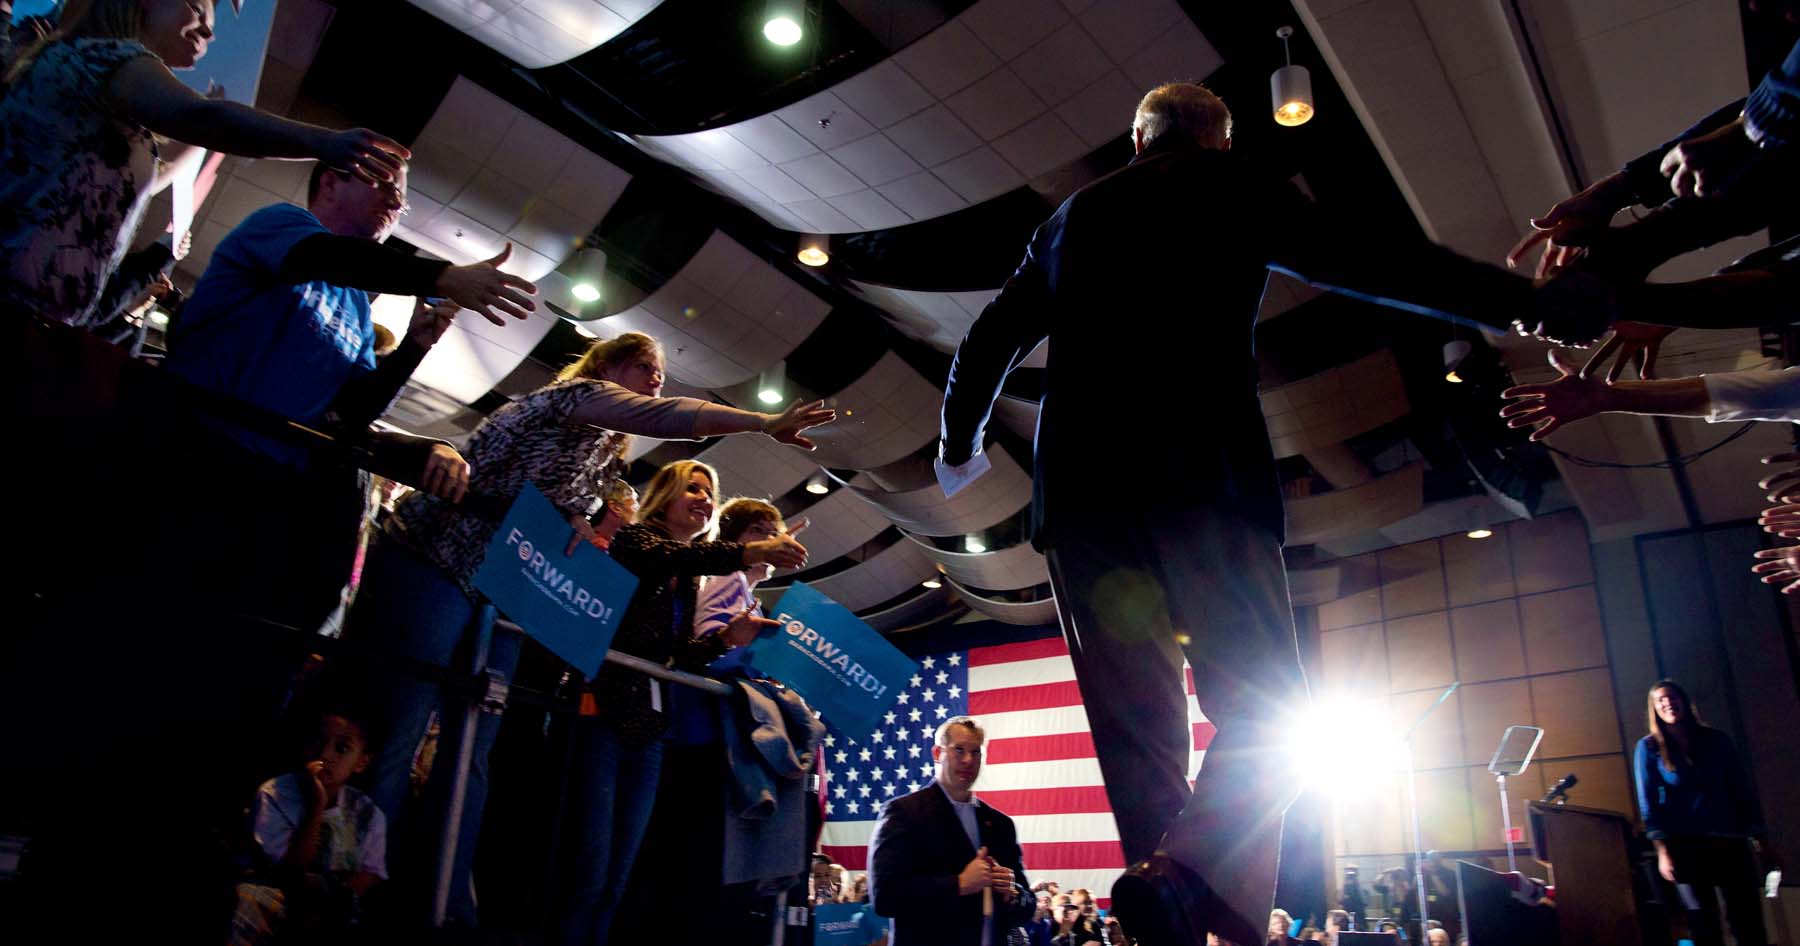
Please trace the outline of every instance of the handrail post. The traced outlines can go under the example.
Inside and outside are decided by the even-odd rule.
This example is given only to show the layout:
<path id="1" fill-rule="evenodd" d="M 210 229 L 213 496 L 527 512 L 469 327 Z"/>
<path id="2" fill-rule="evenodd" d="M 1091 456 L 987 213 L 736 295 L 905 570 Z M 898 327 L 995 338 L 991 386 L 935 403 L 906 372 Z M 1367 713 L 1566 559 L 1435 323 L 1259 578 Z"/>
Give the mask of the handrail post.
<path id="1" fill-rule="evenodd" d="M 441 831 L 437 853 L 436 874 L 433 882 L 431 924 L 435 928 L 441 928 L 445 922 L 456 856 L 460 842 L 460 828 L 467 791 L 467 781 L 471 770 L 482 701 L 469 700 L 464 710 L 463 728 L 450 789 L 448 810 Z M 468 670 L 471 677 L 485 677 L 497 612 L 492 604 L 484 601 L 478 605 L 469 627 L 474 642 Z"/>

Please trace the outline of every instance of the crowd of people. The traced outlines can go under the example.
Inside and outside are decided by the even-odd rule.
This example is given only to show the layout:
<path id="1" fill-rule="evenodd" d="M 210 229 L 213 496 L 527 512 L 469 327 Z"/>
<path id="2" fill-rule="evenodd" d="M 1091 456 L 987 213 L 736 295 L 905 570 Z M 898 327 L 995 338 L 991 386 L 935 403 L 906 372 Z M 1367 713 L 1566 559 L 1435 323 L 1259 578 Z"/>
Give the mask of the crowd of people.
<path id="1" fill-rule="evenodd" d="M 66 731 L 97 734 L 78 748 L 50 732 L 19 737 L 45 791 L 7 796 L 40 815 L 29 863 L 45 916 L 75 909 L 89 893 L 85 854 L 117 842 L 102 811 L 121 772 L 141 772 L 135 803 L 184 829 L 161 838 L 161 864 L 127 892 L 195 941 L 237 941 L 336 936 L 361 924 L 369 903 L 420 923 L 440 908 L 453 924 L 481 926 L 476 860 L 500 715 L 460 712 L 472 699 L 453 682 L 473 651 L 502 682 L 521 666 L 521 639 L 479 631 L 484 600 L 471 582 L 504 513 L 529 484 L 569 522 L 568 548 L 597 547 L 639 579 L 612 648 L 675 669 L 707 672 L 770 626 L 751 592 L 776 569 L 806 565 L 800 529 L 764 498 L 730 499 L 717 470 L 691 459 L 662 465 L 638 493 L 624 478 L 629 438 L 694 439 L 759 433 L 798 450 L 835 414 L 818 401 L 767 413 L 662 393 L 666 366 L 658 340 L 635 332 L 596 342 L 553 381 L 494 410 L 462 445 L 372 428 L 457 317 L 508 326 L 535 311 L 536 287 L 505 270 L 510 251 L 462 265 L 411 255 L 384 243 L 408 209 L 407 146 L 375 131 L 312 126 L 192 90 L 173 75 L 205 56 L 214 25 L 213 0 L 68 0 L 56 17 L 7 31 L 0 49 L 0 301 L 34 373 L 14 402 L 16 428 L 80 495 L 147 478 L 156 501 L 123 530 L 102 509 L 74 513 L 58 532 L 109 538 L 74 571 L 49 554 L 28 570 L 40 608 L 10 667 L 85 666 L 92 641 L 110 650 L 78 699 L 29 674 L 4 689 L 7 719 L 59 711 Z M 942 941 L 918 905 L 946 896 L 970 931 L 1064 945 L 1260 940 L 1288 787 L 1269 783 L 1272 710 L 1303 690 L 1282 567 L 1280 495 L 1251 376 L 1205 380 L 1222 419 L 1220 456 L 1200 464 L 1168 435 L 1162 411 L 1123 412 L 1104 398 L 1058 397 L 1039 428 L 1033 510 L 1131 871 L 1113 895 L 1124 918 L 1100 912 L 1090 891 L 1026 888 L 1012 822 L 971 795 L 985 735 L 971 719 L 946 722 L 934 751 L 941 783 L 885 807 L 866 888 L 874 909 L 895 918 L 894 944 Z M 1788 322 L 1800 243 L 1785 241 L 1698 282 L 1652 286 L 1642 278 L 1663 259 L 1767 224 L 1800 118 L 1800 47 L 1751 95 L 1548 211 L 1514 253 L 1543 250 L 1533 279 L 1420 242 L 1375 246 L 1297 191 L 1231 155 L 1231 112 L 1203 86 L 1180 82 L 1152 89 L 1134 114 L 1132 165 L 1075 194 L 1035 236 L 1022 265 L 962 341 L 946 388 L 940 461 L 947 484 L 976 471 L 989 412 L 1007 372 L 1056 331 L 1088 332 L 1093 311 L 1161 313 L 1193 309 L 1197 286 L 1238 315 L 1146 352 L 1139 376 L 1178 387 L 1145 393 L 1173 404 L 1195 396 L 1186 360 L 1199 342 L 1247 347 L 1268 268 L 1408 311 L 1584 346 L 1608 338 L 1583 366 L 1553 352 L 1558 380 L 1509 389 L 1501 414 L 1539 438 L 1602 410 L 1780 422 L 1800 419 L 1800 375 L 1791 369 L 1652 379 L 1658 348 L 1673 330 Z M 664 772 L 714 772 L 679 749 L 725 739 L 711 713 L 649 675 L 609 664 L 579 687 L 551 901 L 555 942 L 606 943 L 661 795 L 699 789 Z M 170 248 L 137 259 L 148 202 L 205 152 L 314 162 L 305 204 L 263 207 L 228 234 L 167 329 L 156 403 L 185 409 L 147 419 L 126 387 L 44 375 L 166 291 Z M 1187 470 L 1186 501 L 1124 513 L 1060 497 L 1089 472 L 1083 440 L 1095 430 L 1145 446 L 1147 468 Z M 1677 686 L 1653 690 L 1650 748 L 1638 751 L 1639 787 L 1725 756 Z M 1652 830 L 1669 879 L 1737 877 L 1742 866 L 1685 835 L 1710 831 L 1687 809 Z M 1800 539 L 1800 454 L 1767 479 L 1769 532 Z M 1182 651 L 1218 736 L 1190 793 Z M 1123 570 L 1166 591 L 1168 612 L 1143 622 L 1109 583 Z M 380 292 L 419 299 L 403 336 L 383 339 L 370 311 Z M 1800 593 L 1800 544 L 1757 553 L 1763 580 Z M 441 763 L 416 787 L 414 772 L 435 720 L 437 758 L 468 758 L 466 781 Z M 783 734 L 804 769 L 822 735 L 801 711 Z M 342 648 L 298 674 L 320 627 L 341 628 Z M 920 839 L 916 825 L 941 814 L 962 822 L 968 837 Z M 1068 358 L 1051 363 L 1049 389 L 1092 381 Z M 1005 902 L 996 925 L 970 899 L 985 891 Z M 285 424 L 322 432 L 340 453 L 313 448 Z M 191 746 L 189 772 L 170 772 L 170 746 Z M 1655 209 L 1628 227 L 1610 221 L 1632 203 Z M 436 829 L 454 820 L 461 844 L 442 849 Z M 411 484 L 395 499 L 368 471 Z M 1315 937 L 1331 943 L 1342 921 L 1332 915 Z M 1151 204 L 1175 222 L 1141 227 Z M 1140 279 L 1199 267 L 1194 280 Z M 1281 913 L 1282 937 L 1310 938 Z M 179 670 L 174 688 L 143 668 Z M 121 726 L 117 706 L 144 708 Z"/>

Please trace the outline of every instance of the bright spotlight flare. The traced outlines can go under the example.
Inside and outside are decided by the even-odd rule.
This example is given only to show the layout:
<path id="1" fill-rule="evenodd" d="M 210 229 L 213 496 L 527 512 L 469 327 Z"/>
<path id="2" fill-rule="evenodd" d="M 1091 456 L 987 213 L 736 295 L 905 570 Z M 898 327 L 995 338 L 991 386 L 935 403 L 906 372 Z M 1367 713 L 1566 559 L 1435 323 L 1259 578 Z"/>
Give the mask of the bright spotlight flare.
<path id="1" fill-rule="evenodd" d="M 803 32 L 799 24 L 789 16 L 777 15 L 767 20 L 763 27 L 763 34 L 770 43 L 783 47 L 793 46 L 801 40 Z"/>

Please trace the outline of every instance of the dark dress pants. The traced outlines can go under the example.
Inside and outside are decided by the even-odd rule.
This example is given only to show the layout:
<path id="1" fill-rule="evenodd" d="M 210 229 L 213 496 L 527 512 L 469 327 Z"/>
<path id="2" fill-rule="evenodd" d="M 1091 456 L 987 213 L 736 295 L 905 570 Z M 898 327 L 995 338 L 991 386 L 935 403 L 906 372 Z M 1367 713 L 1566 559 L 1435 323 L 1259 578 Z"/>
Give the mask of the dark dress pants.
<path id="1" fill-rule="evenodd" d="M 1177 511 L 1141 529 L 1119 524 L 1059 525 L 1058 534 L 1072 537 L 1047 552 L 1052 585 L 1126 858 L 1134 863 L 1160 850 L 1198 873 L 1235 916 L 1208 918 L 1220 935 L 1260 937 L 1274 898 L 1283 813 L 1296 795 L 1281 737 L 1290 716 L 1306 706 L 1307 688 L 1299 658 L 1279 537 L 1266 527 L 1221 509 Z M 1191 791 L 1186 777 L 1192 736 L 1181 664 L 1184 654 L 1192 667 L 1199 706 L 1216 730 Z"/>
<path id="2" fill-rule="evenodd" d="M 1760 880 L 1754 854 L 1746 838 L 1689 836 L 1668 838 L 1667 843 L 1677 871 L 1678 891 L 1674 903 L 1685 908 L 1690 935 L 1697 946 L 1723 946 L 1725 941 L 1717 902 L 1722 898 L 1733 938 L 1741 946 L 1763 946 L 1768 942 L 1760 898 Z"/>

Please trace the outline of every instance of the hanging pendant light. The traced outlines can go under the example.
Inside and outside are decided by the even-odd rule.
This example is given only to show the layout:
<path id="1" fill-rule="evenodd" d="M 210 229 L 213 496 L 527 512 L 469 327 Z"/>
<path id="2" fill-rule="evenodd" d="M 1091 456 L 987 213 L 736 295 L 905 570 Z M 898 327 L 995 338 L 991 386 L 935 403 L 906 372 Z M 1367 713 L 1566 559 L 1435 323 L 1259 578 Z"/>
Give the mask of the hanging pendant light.
<path id="1" fill-rule="evenodd" d="M 1284 44 L 1284 57 L 1287 64 L 1275 71 L 1271 77 L 1272 104 L 1275 122 L 1280 125 L 1290 127 L 1302 125 L 1311 119 L 1315 112 L 1309 72 L 1305 67 L 1292 64 L 1289 40 L 1294 32 L 1292 26 L 1282 26 L 1275 32 Z"/>

